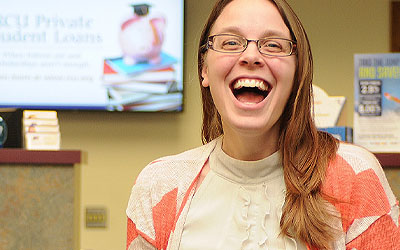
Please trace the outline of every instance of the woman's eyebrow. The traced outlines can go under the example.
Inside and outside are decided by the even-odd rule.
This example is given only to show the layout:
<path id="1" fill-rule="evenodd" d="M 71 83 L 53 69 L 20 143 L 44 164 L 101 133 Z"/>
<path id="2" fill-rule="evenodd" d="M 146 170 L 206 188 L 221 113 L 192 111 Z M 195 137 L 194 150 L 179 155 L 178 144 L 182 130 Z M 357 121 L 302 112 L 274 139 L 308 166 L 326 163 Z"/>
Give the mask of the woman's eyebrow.
<path id="1" fill-rule="evenodd" d="M 242 34 L 242 33 L 240 28 L 236 26 L 225 26 L 227 27 L 223 27 L 218 33 L 227 33 Z"/>
<path id="2" fill-rule="evenodd" d="M 267 29 L 260 38 L 269 37 L 277 37 L 290 39 L 290 36 L 284 32 L 280 30 L 274 29 Z M 228 26 L 221 28 L 216 34 L 226 33 L 230 33 L 239 35 L 244 36 L 244 33 L 241 28 L 240 28 L 236 26 Z"/>
<path id="3" fill-rule="evenodd" d="M 271 30 L 267 30 L 264 34 L 263 37 L 273 37 L 288 38 L 289 40 L 290 36 L 289 31 L 287 34 L 284 32 L 280 30 L 275 30 L 269 29 Z"/>

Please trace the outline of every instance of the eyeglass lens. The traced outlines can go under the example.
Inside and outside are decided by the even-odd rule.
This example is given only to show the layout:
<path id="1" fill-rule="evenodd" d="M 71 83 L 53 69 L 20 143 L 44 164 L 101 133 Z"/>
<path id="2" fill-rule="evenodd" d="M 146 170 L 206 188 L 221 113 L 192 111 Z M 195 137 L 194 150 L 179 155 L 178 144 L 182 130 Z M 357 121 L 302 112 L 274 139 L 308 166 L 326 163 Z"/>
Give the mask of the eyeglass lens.
<path id="1" fill-rule="evenodd" d="M 220 52 L 229 53 L 237 53 L 245 51 L 248 45 L 248 43 L 253 41 L 257 43 L 258 48 L 261 53 L 269 55 L 286 56 L 291 55 L 293 48 L 293 43 L 289 40 L 281 38 L 265 38 L 257 40 L 248 40 L 243 37 L 234 35 L 228 35 L 223 34 L 210 37 L 211 43 L 212 41 L 211 47 L 212 49 Z"/>

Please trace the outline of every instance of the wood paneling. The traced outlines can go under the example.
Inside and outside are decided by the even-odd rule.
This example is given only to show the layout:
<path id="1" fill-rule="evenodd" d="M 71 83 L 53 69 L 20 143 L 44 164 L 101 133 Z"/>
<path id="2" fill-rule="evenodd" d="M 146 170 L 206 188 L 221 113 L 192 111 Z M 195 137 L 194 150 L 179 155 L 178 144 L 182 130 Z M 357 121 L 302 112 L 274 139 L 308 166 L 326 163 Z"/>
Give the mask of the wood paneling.
<path id="1" fill-rule="evenodd" d="M 391 51 L 394 52 L 400 52 L 400 1 L 392 1 L 391 4 Z"/>

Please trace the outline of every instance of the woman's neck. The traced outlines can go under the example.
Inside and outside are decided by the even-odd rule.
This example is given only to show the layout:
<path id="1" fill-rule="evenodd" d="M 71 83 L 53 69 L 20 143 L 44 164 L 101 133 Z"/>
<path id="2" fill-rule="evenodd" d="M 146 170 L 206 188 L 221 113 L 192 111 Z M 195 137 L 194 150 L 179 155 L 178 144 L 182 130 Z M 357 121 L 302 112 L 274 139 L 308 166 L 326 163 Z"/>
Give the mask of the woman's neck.
<path id="1" fill-rule="evenodd" d="M 238 136 L 231 133 L 225 133 L 223 138 L 222 147 L 223 151 L 228 155 L 236 159 L 240 160 L 251 161 L 260 160 L 265 158 L 275 153 L 278 149 L 278 136 L 273 136 L 268 137 L 264 136 L 254 135 Z"/>

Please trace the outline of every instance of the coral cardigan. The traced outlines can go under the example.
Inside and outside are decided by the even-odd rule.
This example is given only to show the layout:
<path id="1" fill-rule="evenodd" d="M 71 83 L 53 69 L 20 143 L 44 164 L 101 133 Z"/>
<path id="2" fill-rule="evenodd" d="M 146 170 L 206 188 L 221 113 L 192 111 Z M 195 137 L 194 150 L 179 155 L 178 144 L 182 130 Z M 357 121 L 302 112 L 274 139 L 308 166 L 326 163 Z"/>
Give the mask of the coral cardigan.
<path id="1" fill-rule="evenodd" d="M 333 242 L 333 250 L 400 250 L 399 204 L 390 188 L 380 164 L 372 154 L 362 148 L 349 144 L 341 143 L 335 159 L 328 166 L 322 191 L 337 200 L 333 205 L 341 217 L 343 235 Z M 164 157 L 152 162 L 140 173 L 132 190 L 126 213 L 128 217 L 127 242 L 127 250 L 174 250 L 178 248 L 185 220 L 199 175 L 209 156 L 216 144 L 215 140 L 205 145 L 176 155 Z"/>

